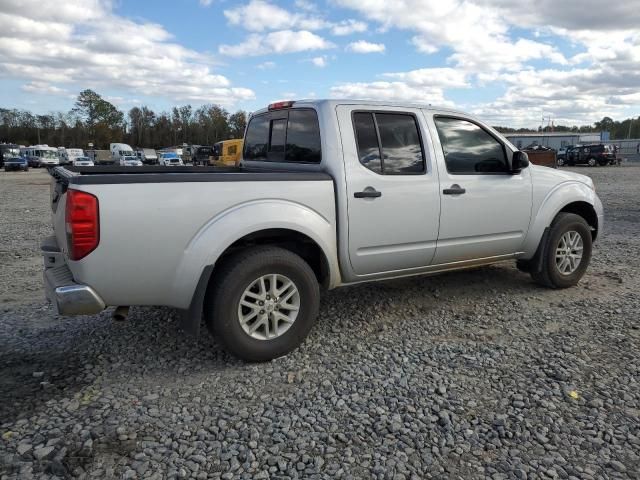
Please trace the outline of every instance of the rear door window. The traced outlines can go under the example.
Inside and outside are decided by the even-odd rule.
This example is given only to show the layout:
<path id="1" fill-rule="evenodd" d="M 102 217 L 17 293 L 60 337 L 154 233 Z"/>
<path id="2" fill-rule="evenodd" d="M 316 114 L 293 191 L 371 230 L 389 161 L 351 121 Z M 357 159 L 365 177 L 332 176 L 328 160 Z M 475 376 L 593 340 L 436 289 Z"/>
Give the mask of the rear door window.
<path id="1" fill-rule="evenodd" d="M 312 109 L 290 109 L 290 110 L 270 112 L 256 116 L 250 120 L 244 144 L 243 156 L 244 160 L 301 163 L 321 163 L 321 145 L 319 124 L 316 111 Z"/>
<path id="2" fill-rule="evenodd" d="M 360 163 L 367 168 L 377 173 L 387 175 L 398 175 L 421 174 L 426 171 L 425 158 L 420 136 L 418 124 L 414 115 L 408 113 L 380 112 L 354 112 L 353 119 Z"/>
<path id="3" fill-rule="evenodd" d="M 321 146 L 319 125 L 317 115 L 314 110 L 306 109 L 292 109 L 289 113 L 287 130 L 286 135 L 286 153 L 285 160 L 289 162 L 304 163 L 320 163 L 321 157 Z"/>

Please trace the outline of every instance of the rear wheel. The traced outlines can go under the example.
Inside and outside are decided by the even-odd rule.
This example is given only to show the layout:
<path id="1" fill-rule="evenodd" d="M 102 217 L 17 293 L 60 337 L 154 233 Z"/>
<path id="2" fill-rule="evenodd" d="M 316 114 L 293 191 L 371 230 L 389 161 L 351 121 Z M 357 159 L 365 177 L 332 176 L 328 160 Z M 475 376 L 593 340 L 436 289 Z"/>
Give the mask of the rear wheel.
<path id="1" fill-rule="evenodd" d="M 212 281 L 205 304 L 205 320 L 209 330 L 229 352 L 247 361 L 265 361 L 285 355 L 299 346 L 311 330 L 318 313 L 319 303 L 319 285 L 313 270 L 301 257 L 287 250 L 277 247 L 255 247 L 241 252 L 227 259 L 219 268 Z"/>
<path id="2" fill-rule="evenodd" d="M 563 157 L 559 157 L 558 159 L 557 157 L 557 166 L 564 166 L 565 163 L 565 159 Z"/>
<path id="3" fill-rule="evenodd" d="M 595 167 L 597 164 L 597 163 L 596 159 L 592 157 L 587 160 L 587 164 L 591 167 Z"/>
<path id="4" fill-rule="evenodd" d="M 592 238 L 590 228 L 584 218 L 574 214 L 561 212 L 557 215 L 552 224 L 548 235 L 545 244 L 541 245 L 538 254 L 542 256 L 541 271 L 531 271 L 532 278 L 539 284 L 552 288 L 566 288 L 576 285 L 585 273 L 590 261 L 592 250 Z"/>

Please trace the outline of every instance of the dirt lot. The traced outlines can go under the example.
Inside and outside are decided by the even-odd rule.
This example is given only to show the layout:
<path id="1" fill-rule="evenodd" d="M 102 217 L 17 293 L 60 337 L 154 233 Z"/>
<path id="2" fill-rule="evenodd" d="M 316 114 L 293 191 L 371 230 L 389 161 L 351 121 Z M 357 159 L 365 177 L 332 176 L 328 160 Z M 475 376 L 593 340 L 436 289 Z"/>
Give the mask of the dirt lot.
<path id="1" fill-rule="evenodd" d="M 560 291 L 542 289 L 508 263 L 462 273 L 365 285 L 331 292 L 323 300 L 319 321 L 303 347 L 285 358 L 252 366 L 228 357 L 206 334 L 194 341 L 177 330 L 173 311 L 163 308 L 133 308 L 128 322 L 112 322 L 109 312 L 90 317 L 58 318 L 42 298 L 39 240 L 49 234 L 48 177 L 43 171 L 0 174 L 0 478 L 431 478 L 640 478 L 640 166 L 574 169 L 593 177 L 606 210 L 606 230 L 595 246 L 592 266 L 578 287 Z"/>

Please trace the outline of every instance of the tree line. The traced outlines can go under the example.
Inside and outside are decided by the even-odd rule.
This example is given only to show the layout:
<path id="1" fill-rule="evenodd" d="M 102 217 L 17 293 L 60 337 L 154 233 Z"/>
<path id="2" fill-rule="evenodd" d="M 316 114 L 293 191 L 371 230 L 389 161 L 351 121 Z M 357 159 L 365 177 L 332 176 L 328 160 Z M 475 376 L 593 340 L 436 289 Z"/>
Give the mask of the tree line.
<path id="1" fill-rule="evenodd" d="M 582 133 L 592 133 L 604 131 L 610 132 L 610 140 L 621 140 L 629 138 L 640 139 L 640 117 L 626 119 L 622 121 L 616 121 L 609 117 L 604 117 L 603 119 L 594 123 L 593 125 L 577 126 L 555 125 L 539 126 L 536 131 L 547 133 L 553 132 Z M 493 127 L 501 133 L 530 133 L 532 129 L 524 128 L 516 129 L 502 126 Z"/>
<path id="2" fill-rule="evenodd" d="M 0 108 L 0 143 L 12 143 L 24 145 L 47 144 L 51 146 L 59 146 L 87 148 L 90 142 L 97 149 L 107 149 L 112 142 L 128 143 L 134 147 L 144 147 L 159 148 L 184 144 L 211 145 L 218 141 L 233 138 L 242 138 L 247 120 L 247 114 L 243 110 L 232 113 L 217 105 L 207 104 L 195 109 L 190 105 L 175 107 L 168 111 L 157 113 L 145 106 L 131 108 L 126 114 L 94 91 L 88 89 L 80 92 L 72 109 L 67 112 L 53 112 L 41 115 L 25 110 Z"/>

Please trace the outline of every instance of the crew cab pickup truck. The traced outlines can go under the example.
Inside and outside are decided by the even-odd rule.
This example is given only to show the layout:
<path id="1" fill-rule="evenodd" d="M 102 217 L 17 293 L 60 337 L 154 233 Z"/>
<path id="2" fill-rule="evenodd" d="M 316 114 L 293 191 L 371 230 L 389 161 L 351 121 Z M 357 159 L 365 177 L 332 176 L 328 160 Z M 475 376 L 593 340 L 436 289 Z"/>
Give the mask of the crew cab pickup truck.
<path id="1" fill-rule="evenodd" d="M 320 291 L 356 283 L 457 270 L 510 260 L 540 284 L 553 288 L 571 287 L 579 281 L 589 264 L 593 242 L 603 229 L 603 209 L 590 177 L 529 164 L 527 157 L 487 124 L 461 112 L 417 105 L 354 101 L 316 100 L 277 103 L 254 113 L 247 124 L 241 166 L 227 169 L 202 167 L 59 167 L 52 170 L 51 203 L 55 235 L 43 241 L 45 291 L 61 315 L 94 314 L 109 306 L 160 305 L 178 308 L 184 329 L 197 334 L 202 320 L 227 350 L 248 361 L 261 361 L 282 356 L 298 346 L 308 334 L 318 314 Z"/>

